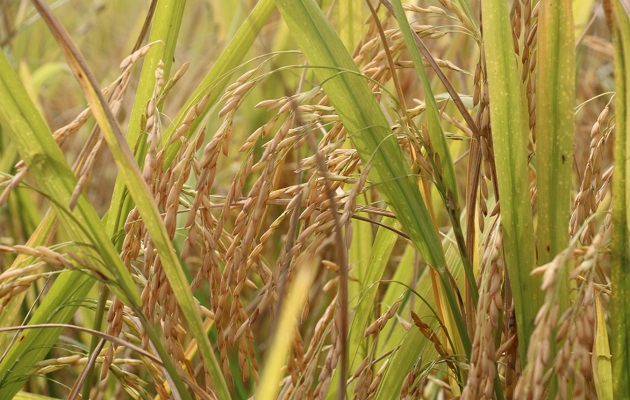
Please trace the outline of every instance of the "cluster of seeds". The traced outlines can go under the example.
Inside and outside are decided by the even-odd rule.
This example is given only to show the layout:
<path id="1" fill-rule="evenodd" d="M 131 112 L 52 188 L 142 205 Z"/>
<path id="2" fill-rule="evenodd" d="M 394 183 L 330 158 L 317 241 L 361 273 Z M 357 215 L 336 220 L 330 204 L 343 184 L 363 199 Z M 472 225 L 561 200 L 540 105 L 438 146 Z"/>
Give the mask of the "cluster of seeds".
<path id="1" fill-rule="evenodd" d="M 471 357 L 469 374 L 461 399 L 492 399 L 494 392 L 494 382 L 496 374 L 496 351 L 494 343 L 499 322 L 500 312 L 503 307 L 502 291 L 503 273 L 504 268 L 503 263 L 500 225 L 497 223 L 487 238 L 488 244 L 484 246 L 486 250 L 481 261 L 480 288 L 476 324 Z"/>
<path id="2" fill-rule="evenodd" d="M 590 243 L 596 230 L 595 221 L 590 218 L 598 209 L 605 197 L 609 194 L 612 171 L 612 166 L 604 172 L 602 164 L 604 149 L 612 131 L 612 117 L 609 117 L 610 103 L 601 112 L 591 130 L 590 152 L 586 166 L 583 172 L 579 190 L 574 200 L 574 209 L 571 217 L 570 226 L 570 235 L 574 236 L 586 221 L 586 225 L 580 235 L 580 240 L 584 243 Z"/>
<path id="3" fill-rule="evenodd" d="M 595 301 L 598 296 L 605 298 L 609 295 L 604 284 L 598 282 L 601 263 L 605 263 L 608 256 L 602 244 L 609 240 L 610 226 L 606 223 L 604 230 L 595 235 L 592 244 L 583 248 L 576 248 L 572 245 L 546 265 L 536 268 L 532 273 L 543 274 L 542 289 L 546 291 L 546 299 L 536 318 L 536 328 L 532 337 L 527 357 L 527 365 L 516 386 L 515 397 L 521 399 L 535 399 L 543 397 L 548 393 L 550 382 L 554 381 L 557 386 L 559 398 L 576 398 L 583 399 L 596 397 L 593 372 L 592 355 L 594 343 L 596 311 Z M 560 311 L 557 300 L 560 285 L 567 283 L 559 281 L 560 272 L 573 262 L 578 266 L 570 273 L 570 278 L 576 281 L 578 295 L 569 308 L 560 315 Z"/>

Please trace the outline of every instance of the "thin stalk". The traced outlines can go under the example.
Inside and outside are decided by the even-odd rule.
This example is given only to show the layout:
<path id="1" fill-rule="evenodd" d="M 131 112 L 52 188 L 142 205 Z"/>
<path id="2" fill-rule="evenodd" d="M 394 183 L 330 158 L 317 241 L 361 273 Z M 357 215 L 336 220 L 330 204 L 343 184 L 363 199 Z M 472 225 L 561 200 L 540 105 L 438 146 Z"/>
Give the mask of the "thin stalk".
<path id="1" fill-rule="evenodd" d="M 92 329 L 100 332 L 105 313 L 106 303 L 110 293 L 106 285 L 101 285 L 94 321 Z M 94 364 L 88 366 L 89 370 L 86 377 L 83 391 L 82 398 L 89 399 L 95 378 Z M 90 345 L 89 354 L 94 354 L 101 339 L 93 335 Z"/>
<path id="2" fill-rule="evenodd" d="M 611 327 L 610 343 L 612 359 L 613 398 L 624 398 L 630 391 L 630 295 L 627 288 L 630 283 L 630 242 L 628 210 L 630 199 L 630 186 L 628 182 L 628 172 L 630 167 L 628 134 L 630 130 L 628 101 L 630 101 L 630 21 L 627 14 L 619 0 L 605 1 L 605 7 L 609 21 L 613 22 L 611 27 L 615 52 L 616 120 L 613 186 L 613 236 L 611 258 L 611 274 L 612 288 L 610 321 Z"/>

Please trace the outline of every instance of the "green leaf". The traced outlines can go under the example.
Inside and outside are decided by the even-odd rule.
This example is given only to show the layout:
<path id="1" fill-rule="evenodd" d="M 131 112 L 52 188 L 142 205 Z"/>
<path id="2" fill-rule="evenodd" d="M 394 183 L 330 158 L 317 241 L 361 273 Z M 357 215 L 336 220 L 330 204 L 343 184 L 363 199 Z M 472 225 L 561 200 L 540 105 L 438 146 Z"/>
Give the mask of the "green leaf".
<path id="1" fill-rule="evenodd" d="M 536 133 L 538 217 L 538 264 L 542 265 L 550 261 L 568 245 L 568 228 L 571 211 L 571 191 L 572 185 L 574 124 L 573 120 L 575 101 L 575 54 L 570 0 L 554 1 L 545 1 L 541 3 L 538 21 L 538 37 L 536 71 Z"/>
<path id="2" fill-rule="evenodd" d="M 576 63 L 571 0 L 541 1 L 538 21 L 536 75 L 536 111 L 537 201 L 538 210 L 537 221 L 537 245 L 538 265 L 543 265 L 551 261 L 569 245 L 568 227 L 572 209 L 572 201 L 571 197 L 573 165 L 573 149 Z M 566 265 L 558 274 L 558 302 L 560 316 L 569 306 L 569 281 Z M 552 344 L 551 354 L 555 355 L 557 351 L 556 346 Z M 550 398 L 554 395 L 556 389 L 553 385 L 550 390 Z"/>
<path id="3" fill-rule="evenodd" d="M 440 172 L 436 173 L 443 181 L 446 202 L 452 202 L 454 209 L 458 210 L 458 192 L 454 166 L 449 148 L 441 126 L 437 103 L 432 90 L 414 35 L 405 14 L 400 0 L 394 0 L 392 6 L 408 49 L 419 77 L 424 89 L 426 109 L 427 126 L 432 149 L 438 157 L 435 161 L 439 165 L 435 168 Z M 471 263 L 466 260 L 466 273 L 468 288 L 472 296 L 473 304 L 477 305 L 478 294 Z M 453 219 L 458 219 L 457 215 L 451 215 Z M 453 220 L 454 225 L 459 221 Z M 464 246 L 460 250 L 465 251 Z"/>
<path id="4" fill-rule="evenodd" d="M 407 47 L 424 90 L 424 99 L 426 106 L 426 111 L 427 125 L 432 149 L 439 155 L 440 168 L 444 177 L 445 184 L 448 190 L 452 193 L 453 200 L 457 205 L 458 193 L 457 184 L 451 155 L 440 122 L 438 107 L 419 51 L 414 38 L 412 30 L 407 19 L 400 0 L 393 0 L 392 5 Z"/>
<path id="5" fill-rule="evenodd" d="M 630 20 L 619 0 L 613 0 L 612 20 L 614 18 L 613 41 L 615 51 L 616 123 L 614 153 L 613 197 L 613 225 L 611 253 L 611 276 L 612 286 L 610 323 L 611 327 L 610 345 L 613 355 L 612 366 L 613 398 L 625 398 L 630 391 L 630 295 L 627 288 L 630 283 L 630 221 L 628 217 L 628 208 L 630 200 L 630 186 L 627 178 L 630 165 L 628 134 L 630 130 L 628 101 L 630 101 Z"/>
<path id="6" fill-rule="evenodd" d="M 527 159 L 528 114 L 524 104 L 525 98 L 513 46 L 510 16 L 507 3 L 502 0 L 482 0 L 482 15 L 484 26 L 484 36 L 490 106 L 490 110 L 501 211 L 504 254 L 515 306 L 521 363 L 525 362 L 529 338 L 534 328 L 534 320 L 543 300 L 540 290 L 540 279 L 529 275 L 536 264 L 533 221 L 530 198 Z"/>
<path id="7" fill-rule="evenodd" d="M 596 375 L 595 384 L 598 399 L 603 400 L 613 400 L 613 378 L 611 358 L 606 317 L 606 312 L 599 297 L 595 299 L 596 304 L 597 322 L 594 351 Z"/>
<path id="8" fill-rule="evenodd" d="M 315 266 L 320 261 L 312 254 L 304 253 L 299 263 L 304 264 L 298 271 L 295 279 L 292 283 L 286 302 L 284 304 L 277 329 L 278 334 L 276 334 L 271 347 L 267 355 L 267 359 L 264 366 L 260 383 L 257 388 L 255 399 L 263 400 L 277 400 L 280 382 L 282 378 L 282 369 L 287 363 L 287 358 L 293 342 L 293 338 L 297 329 L 299 316 L 307 299 L 316 270 Z"/>

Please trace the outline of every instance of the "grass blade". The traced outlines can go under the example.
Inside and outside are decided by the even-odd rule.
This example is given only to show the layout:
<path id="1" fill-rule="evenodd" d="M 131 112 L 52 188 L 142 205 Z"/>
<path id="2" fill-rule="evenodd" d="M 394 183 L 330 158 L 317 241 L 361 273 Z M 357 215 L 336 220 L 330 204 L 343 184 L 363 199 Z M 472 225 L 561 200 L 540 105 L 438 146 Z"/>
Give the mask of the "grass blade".
<path id="1" fill-rule="evenodd" d="M 568 228 L 571 210 L 572 162 L 574 127 L 573 118 L 575 98 L 575 56 L 571 4 L 570 0 L 561 1 L 542 1 L 538 24 L 538 33 L 536 81 L 536 132 L 538 215 L 538 264 L 545 264 L 568 246 Z"/>
<path id="2" fill-rule="evenodd" d="M 302 265 L 296 276 L 295 280 L 292 284 L 277 328 L 278 332 L 268 354 L 260 383 L 257 389 L 256 399 L 267 400 L 271 400 L 276 399 L 282 374 L 282 367 L 286 365 L 288 354 L 293 341 L 293 335 L 296 329 L 296 324 L 303 306 L 308 297 L 308 295 L 314 275 L 315 268 L 312 267 L 316 264 L 317 259 L 311 255 L 304 257 L 301 263 L 307 265 Z"/>
<path id="3" fill-rule="evenodd" d="M 435 161 L 440 163 L 440 167 L 444 178 L 446 188 L 450 193 L 446 193 L 447 197 L 452 196 L 452 200 L 457 204 L 458 194 L 456 179 L 451 155 L 441 126 L 438 108 L 421 56 L 414 39 L 412 30 L 406 17 L 400 0 L 394 0 L 392 3 L 394 14 L 398 22 L 416 71 L 423 87 L 426 106 L 426 118 L 432 150 L 440 157 Z"/>
<path id="4" fill-rule="evenodd" d="M 593 356 L 595 359 L 594 366 L 596 370 L 596 379 L 595 383 L 598 399 L 605 400 L 613 400 L 613 376 L 611 362 L 611 356 L 605 312 L 601 299 L 596 298 L 597 322 L 595 341 L 595 347 Z"/>
<path id="5" fill-rule="evenodd" d="M 528 120 L 524 103 L 524 95 L 514 53 L 510 23 L 510 16 L 507 3 L 501 0 L 482 0 L 482 16 L 484 23 L 484 36 L 490 100 L 490 109 L 501 210 L 505 261 L 514 298 L 521 358 L 523 363 L 527 352 L 528 342 L 534 327 L 534 319 L 543 299 L 539 289 L 539 279 L 529 276 L 536 263 L 533 221 L 530 201 L 526 146 L 528 129 Z"/>
<path id="6" fill-rule="evenodd" d="M 538 207 L 537 224 L 537 245 L 538 265 L 543 265 L 549 262 L 569 245 L 568 229 L 572 206 L 571 192 L 573 176 L 573 153 L 575 90 L 576 69 L 572 5 L 570 0 L 541 2 L 538 23 L 536 75 L 536 105 L 537 203 Z M 559 274 L 557 299 L 561 315 L 569 306 L 569 281 L 566 265 Z M 552 354 L 557 352 L 553 345 Z"/>
<path id="7" fill-rule="evenodd" d="M 615 52 L 616 124 L 614 156 L 613 197 L 613 236 L 611 260 L 611 278 L 613 285 L 611 300 L 611 313 L 610 322 L 611 328 L 610 345 L 613 355 L 612 366 L 613 397 L 625 397 L 630 391 L 630 297 L 628 291 L 630 280 L 630 222 L 627 211 L 630 199 L 630 186 L 628 182 L 628 168 L 630 167 L 628 134 L 630 130 L 628 101 L 630 101 L 630 21 L 619 0 L 605 1 L 608 18 L 614 22 L 611 27 Z"/>
<path id="8" fill-rule="evenodd" d="M 366 355 L 361 351 L 365 346 L 365 330 L 378 307 L 375 303 L 383 273 L 399 235 L 381 226 L 378 231 L 372 247 L 365 270 L 365 275 L 360 277 L 359 285 L 361 289 L 356 295 L 358 299 L 349 329 L 348 350 L 349 357 L 348 370 L 353 372 Z M 340 373 L 336 369 L 331 382 L 331 388 L 337 388 Z M 380 222 L 399 228 L 395 220 L 387 218 Z M 334 398 L 334 391 L 329 391 L 327 398 Z M 353 383 L 347 387 L 352 391 Z"/>
<path id="9" fill-rule="evenodd" d="M 399 25 L 416 70 L 424 89 L 424 97 L 427 109 L 426 113 L 427 125 L 432 149 L 437 155 L 434 163 L 439 164 L 438 169 L 442 173 L 435 179 L 444 179 L 444 196 L 447 203 L 456 210 L 458 210 L 458 191 L 453 162 L 449 148 L 441 125 L 437 103 L 432 90 L 413 32 L 406 17 L 400 0 L 394 0 L 392 4 L 394 13 Z M 473 299 L 473 306 L 478 302 L 478 294 L 474 276 L 469 258 L 465 255 L 465 268 L 468 286 Z M 453 224 L 458 223 L 458 211 L 450 213 L 453 218 Z M 463 245 L 460 249 L 465 254 L 466 250 Z"/>

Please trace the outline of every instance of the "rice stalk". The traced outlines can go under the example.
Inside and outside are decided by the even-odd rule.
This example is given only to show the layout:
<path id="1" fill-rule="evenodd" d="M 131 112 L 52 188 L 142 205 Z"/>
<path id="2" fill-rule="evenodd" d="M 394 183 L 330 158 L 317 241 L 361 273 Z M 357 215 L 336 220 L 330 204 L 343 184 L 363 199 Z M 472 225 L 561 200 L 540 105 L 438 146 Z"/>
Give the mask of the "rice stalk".
<path id="1" fill-rule="evenodd" d="M 628 158 L 627 153 L 628 112 L 627 105 L 629 69 L 627 66 L 629 61 L 630 23 L 626 12 L 619 1 L 606 1 L 605 10 L 613 37 L 615 56 L 616 111 L 615 166 L 615 172 L 613 180 L 613 218 L 614 240 L 611 250 L 611 279 L 615 286 L 611 300 L 611 352 L 616 355 L 612 362 L 613 380 L 613 395 L 617 396 L 630 391 L 630 379 L 627 366 L 628 356 L 627 312 L 628 308 L 625 283 L 629 257 L 628 251 L 629 247 L 627 207 L 628 203 L 628 184 L 626 180 Z"/>

